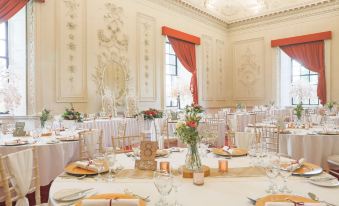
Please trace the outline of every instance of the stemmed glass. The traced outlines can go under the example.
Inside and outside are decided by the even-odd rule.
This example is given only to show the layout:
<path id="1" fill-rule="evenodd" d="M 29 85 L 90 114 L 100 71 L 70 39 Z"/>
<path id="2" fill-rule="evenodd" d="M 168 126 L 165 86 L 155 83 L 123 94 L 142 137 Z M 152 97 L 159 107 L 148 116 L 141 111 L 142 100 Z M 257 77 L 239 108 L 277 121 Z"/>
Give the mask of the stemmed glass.
<path id="1" fill-rule="evenodd" d="M 164 171 L 155 171 L 154 174 L 153 178 L 154 180 L 154 184 L 161 196 L 160 200 L 154 205 L 159 206 L 169 206 L 169 204 L 166 200 L 166 195 L 167 197 L 170 193 L 173 187 L 173 180 L 172 175 Z"/>
<path id="2" fill-rule="evenodd" d="M 279 159 L 277 155 L 272 153 L 267 156 L 264 166 L 265 165 L 266 176 L 268 177 L 270 183 L 269 188 L 265 191 L 268 193 L 274 194 L 277 193 L 277 187 L 275 181 L 275 180 L 279 174 Z"/>
<path id="3" fill-rule="evenodd" d="M 104 169 L 105 157 L 102 153 L 97 153 L 95 154 L 94 155 L 94 164 L 96 167 L 98 171 L 98 174 L 96 178 L 97 181 L 102 179 L 102 177 L 101 173 L 102 173 Z"/>
<path id="4" fill-rule="evenodd" d="M 106 151 L 106 162 L 108 163 L 109 169 L 109 174 L 107 180 L 107 181 L 112 182 L 114 179 L 113 175 L 115 167 L 116 161 L 116 156 L 113 150 L 114 149 L 111 149 Z"/>
<path id="5" fill-rule="evenodd" d="M 292 175 L 293 169 L 292 164 L 293 166 L 293 160 L 286 158 L 282 156 L 280 156 L 279 166 L 280 170 L 280 175 L 283 179 L 283 184 L 279 189 L 280 193 L 281 192 L 291 193 L 292 191 L 288 188 L 287 184 L 288 178 Z"/>
<path id="6" fill-rule="evenodd" d="M 173 206 L 181 206 L 183 205 L 179 203 L 177 199 L 178 190 L 183 183 L 183 167 L 175 168 L 172 167 L 171 169 L 171 173 L 173 176 L 173 187 L 175 194 L 175 196 L 176 198 Z"/>

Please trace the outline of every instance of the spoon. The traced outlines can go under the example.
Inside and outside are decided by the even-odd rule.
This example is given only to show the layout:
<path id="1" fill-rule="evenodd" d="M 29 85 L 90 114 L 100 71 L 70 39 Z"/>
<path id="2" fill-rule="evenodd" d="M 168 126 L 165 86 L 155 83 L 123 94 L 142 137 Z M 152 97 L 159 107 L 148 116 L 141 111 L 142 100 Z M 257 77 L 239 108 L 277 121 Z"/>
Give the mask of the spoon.
<path id="1" fill-rule="evenodd" d="M 322 202 L 329 206 L 337 206 L 337 205 L 329 203 L 329 202 L 319 200 L 319 196 L 318 198 L 314 193 L 309 192 L 308 195 L 311 199 L 319 202 Z"/>

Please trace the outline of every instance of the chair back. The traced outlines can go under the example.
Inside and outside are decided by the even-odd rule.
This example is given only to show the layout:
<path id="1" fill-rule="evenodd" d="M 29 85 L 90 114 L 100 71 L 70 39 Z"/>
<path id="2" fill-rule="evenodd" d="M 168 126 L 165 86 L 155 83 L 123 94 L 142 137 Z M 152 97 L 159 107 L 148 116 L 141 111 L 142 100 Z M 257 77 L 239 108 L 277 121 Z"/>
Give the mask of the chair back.
<path id="1" fill-rule="evenodd" d="M 144 138 L 143 136 L 138 135 L 136 136 L 130 136 L 116 137 L 112 137 L 112 143 L 113 149 L 115 153 L 122 153 L 131 152 L 133 147 L 139 147 Z"/>
<path id="2" fill-rule="evenodd" d="M 104 152 L 103 139 L 103 133 L 102 129 L 92 129 L 88 131 L 84 131 L 79 133 L 80 157 L 81 160 L 86 159 L 93 158 L 93 154 L 94 156 L 96 152 L 102 153 Z"/>
<path id="3" fill-rule="evenodd" d="M 219 132 L 219 125 L 223 123 L 224 120 L 223 119 L 215 118 L 204 118 L 204 121 L 200 123 L 198 128 L 199 136 L 200 134 L 203 138 L 202 141 L 210 146 L 216 146 L 218 140 Z"/>
<path id="4" fill-rule="evenodd" d="M 16 192 L 16 188 L 17 186 L 15 183 L 15 178 L 11 172 L 10 173 L 8 159 L 9 159 L 8 155 L 4 155 L 6 156 L 0 156 L 0 186 L 2 186 L 4 194 L 2 197 L 0 193 L 0 202 L 1 202 L 5 201 L 5 205 L 8 206 L 12 206 L 13 202 L 18 201 L 16 200 L 20 199 L 20 195 Z M 38 158 L 37 149 L 34 147 L 27 150 L 32 150 L 33 156 L 32 179 L 29 190 L 28 194 L 34 192 L 35 192 L 35 197 L 36 205 L 41 205 L 40 186 L 39 169 L 38 162 Z"/>
<path id="5" fill-rule="evenodd" d="M 124 137 L 126 135 L 126 131 L 127 123 L 124 119 L 123 121 L 119 121 L 118 124 L 118 137 Z"/>
<path id="6" fill-rule="evenodd" d="M 279 130 L 275 127 L 270 127 L 264 126 L 262 129 L 261 140 L 266 146 L 268 152 L 272 152 L 279 153 Z"/>

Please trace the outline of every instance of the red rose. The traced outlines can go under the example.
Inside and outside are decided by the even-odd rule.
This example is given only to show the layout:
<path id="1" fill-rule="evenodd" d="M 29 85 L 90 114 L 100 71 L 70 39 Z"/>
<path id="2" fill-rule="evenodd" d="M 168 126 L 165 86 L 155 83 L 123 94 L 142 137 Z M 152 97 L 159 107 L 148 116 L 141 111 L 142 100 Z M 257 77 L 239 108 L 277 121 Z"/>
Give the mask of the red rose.
<path id="1" fill-rule="evenodd" d="M 186 124 L 188 127 L 195 128 L 197 127 L 197 123 L 194 121 L 187 121 Z"/>

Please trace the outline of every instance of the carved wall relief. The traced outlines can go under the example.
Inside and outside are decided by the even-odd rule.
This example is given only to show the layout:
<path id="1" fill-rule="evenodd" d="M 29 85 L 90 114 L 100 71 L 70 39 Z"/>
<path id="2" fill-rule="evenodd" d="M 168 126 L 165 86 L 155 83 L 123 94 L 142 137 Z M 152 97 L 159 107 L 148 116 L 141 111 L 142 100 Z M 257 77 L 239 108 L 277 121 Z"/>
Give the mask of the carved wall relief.
<path id="1" fill-rule="evenodd" d="M 214 68 L 213 61 L 214 63 L 213 46 L 213 42 L 212 37 L 205 35 L 203 36 L 202 37 L 202 94 L 203 100 L 207 101 L 209 100 L 213 100 L 213 94 L 215 89 L 213 86 L 213 74 Z"/>
<path id="2" fill-rule="evenodd" d="M 258 99 L 264 98 L 265 87 L 264 78 L 265 73 L 264 66 L 264 43 L 262 38 L 258 39 L 254 39 L 243 41 L 238 42 L 234 44 L 233 50 L 234 54 L 233 59 L 234 90 L 233 88 L 235 100 Z"/>
<path id="3" fill-rule="evenodd" d="M 119 107 L 125 104 L 125 98 L 128 91 L 128 81 L 130 77 L 129 74 L 127 53 L 128 49 L 128 40 L 127 36 L 123 32 L 124 21 L 122 17 L 123 9 L 119 7 L 112 3 L 106 3 L 105 6 L 106 12 L 103 17 L 106 27 L 103 29 L 98 30 L 98 35 L 99 49 L 100 53 L 97 57 L 98 61 L 98 65 L 95 69 L 95 72 L 92 76 L 94 81 L 97 86 L 97 92 L 100 96 L 104 96 L 106 91 L 111 91 L 113 96 L 114 100 Z"/>
<path id="4" fill-rule="evenodd" d="M 223 41 L 217 39 L 216 42 L 215 64 L 215 83 L 214 88 L 218 88 L 216 92 L 217 96 L 216 94 L 215 100 L 225 100 L 226 96 L 226 93 L 224 89 L 222 88 L 225 88 L 225 81 L 226 77 L 225 66 L 224 58 L 225 60 L 225 46 Z"/>
<path id="5" fill-rule="evenodd" d="M 155 39 L 156 33 L 156 29 L 155 25 L 156 21 L 154 17 L 149 16 L 139 13 L 137 15 L 137 54 L 138 76 L 138 93 L 140 101 L 156 101 L 156 72 L 155 68 L 156 62 L 156 57 L 155 50 L 156 46 Z"/>
<path id="6" fill-rule="evenodd" d="M 56 1 L 57 7 L 56 20 L 57 18 L 57 64 L 56 68 L 57 84 L 57 102 L 82 102 L 87 101 L 87 79 L 86 56 L 86 2 L 79 0 L 62 0 Z"/>

